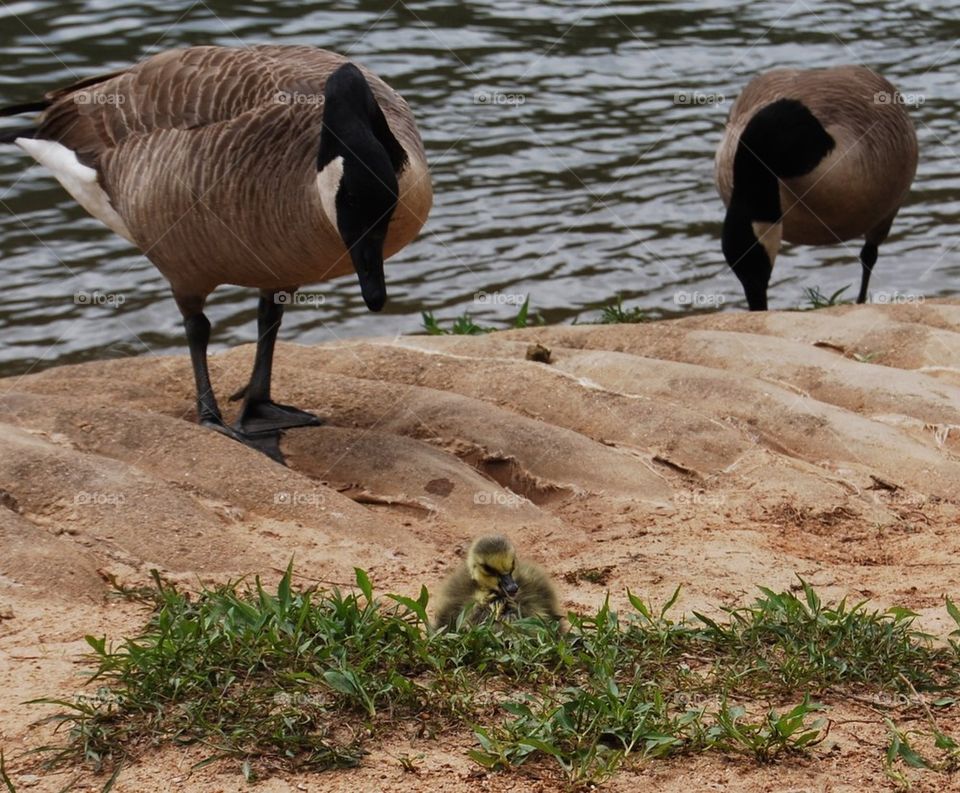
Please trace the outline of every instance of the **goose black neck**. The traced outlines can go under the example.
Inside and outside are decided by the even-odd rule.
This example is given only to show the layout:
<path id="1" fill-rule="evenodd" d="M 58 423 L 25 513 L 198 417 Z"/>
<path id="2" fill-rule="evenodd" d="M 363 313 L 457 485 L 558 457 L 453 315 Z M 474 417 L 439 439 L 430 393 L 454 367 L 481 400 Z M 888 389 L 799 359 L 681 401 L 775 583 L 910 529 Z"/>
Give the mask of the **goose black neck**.
<path id="1" fill-rule="evenodd" d="M 755 221 L 774 222 L 780 220 L 779 180 L 795 178 L 812 172 L 833 149 L 836 143 L 817 118 L 804 103 L 794 99 L 784 98 L 768 104 L 755 113 L 741 133 L 733 163 L 733 194 L 730 200 L 747 209 Z"/>
<path id="2" fill-rule="evenodd" d="M 359 68 L 347 61 L 328 77 L 324 93 L 323 131 L 318 165 L 320 169 L 337 156 L 361 155 L 375 151 L 385 155 L 394 174 L 399 173 L 407 162 L 407 154 L 392 132 L 367 80 Z"/>
<path id="3" fill-rule="evenodd" d="M 779 189 L 780 185 L 777 175 L 772 171 L 749 143 L 745 143 L 742 136 L 735 155 L 733 170 L 733 189 L 730 202 L 731 207 L 736 207 L 751 221 L 778 222 L 782 214 Z"/>

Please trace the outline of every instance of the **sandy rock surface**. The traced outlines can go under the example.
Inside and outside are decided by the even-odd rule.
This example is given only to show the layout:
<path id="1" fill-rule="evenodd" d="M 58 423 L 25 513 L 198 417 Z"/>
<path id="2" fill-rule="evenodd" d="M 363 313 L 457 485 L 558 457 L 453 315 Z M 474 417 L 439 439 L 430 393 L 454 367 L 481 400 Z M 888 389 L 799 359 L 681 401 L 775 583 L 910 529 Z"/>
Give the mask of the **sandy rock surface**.
<path id="1" fill-rule="evenodd" d="M 327 426 L 289 431 L 282 444 L 289 468 L 196 424 L 188 357 L 145 357 L 78 365 L 0 381 L 0 735 L 13 777 L 30 790 L 58 790 L 68 777 L 32 778 L 37 764 L 21 752 L 50 740 L 50 729 L 28 726 L 50 710 L 21 702 L 39 696 L 70 698 L 82 689 L 84 633 L 121 637 L 142 625 L 143 613 L 135 605 L 108 598 L 109 579 L 140 585 L 153 567 L 188 586 L 256 573 L 274 579 L 293 556 L 302 583 L 350 583 L 355 565 L 366 569 L 379 588 L 415 595 L 423 582 L 433 588 L 473 535 L 495 529 L 510 534 L 521 551 L 553 572 L 567 609 L 596 609 L 608 588 L 615 603 L 624 604 L 626 587 L 660 603 L 682 584 L 682 611 L 748 602 L 759 585 L 786 589 L 801 575 L 828 597 L 864 597 L 917 610 L 924 628 L 948 633 L 943 597 L 960 597 L 960 303 L 843 307 L 813 312 L 723 313 L 631 326 L 556 326 L 475 337 L 409 337 L 278 348 L 273 389 L 276 399 L 323 415 Z M 715 756 L 659 763 L 622 772 L 607 789 L 858 790 L 885 786 L 882 732 L 861 727 L 854 705 L 837 703 L 836 751 L 771 767 Z M 543 790 L 544 782 L 521 775 L 478 777 L 465 752 L 472 738 L 463 734 L 427 743 L 413 739 L 374 752 L 356 771 L 268 780 L 257 790 Z M 231 767 L 188 770 L 202 756 L 194 749 L 165 749 L 123 773 L 114 790 L 240 791 L 250 789 Z M 221 400 L 244 384 L 252 361 L 249 345 L 212 358 L 213 381 Z M 422 754 L 419 774 L 404 773 L 396 757 Z M 525 359 L 534 341 L 550 349 L 550 364 Z M 943 789 L 943 778 L 921 778 L 915 789 Z M 595 568 L 606 569 L 603 585 L 582 575 Z M 91 776 L 78 789 L 103 785 Z"/>

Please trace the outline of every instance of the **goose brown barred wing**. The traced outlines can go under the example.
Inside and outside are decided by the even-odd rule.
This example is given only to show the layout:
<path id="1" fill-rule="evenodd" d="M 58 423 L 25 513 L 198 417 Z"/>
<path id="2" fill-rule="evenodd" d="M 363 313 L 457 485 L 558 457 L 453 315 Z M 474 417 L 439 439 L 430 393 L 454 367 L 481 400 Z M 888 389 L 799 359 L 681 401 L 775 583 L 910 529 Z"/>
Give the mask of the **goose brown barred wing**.
<path id="1" fill-rule="evenodd" d="M 285 103 L 295 105 L 300 112 L 322 116 L 322 98 L 327 77 L 348 59 L 340 54 L 305 46 L 264 45 L 238 49 L 209 46 L 170 50 L 151 57 L 128 69 L 84 80 L 46 95 L 52 103 L 42 118 L 38 134 L 41 138 L 57 140 L 76 152 L 82 163 L 94 166 L 101 154 L 130 137 L 149 135 L 160 130 L 193 130 L 234 120 L 251 111 Z M 361 68 L 393 131 L 408 152 L 423 158 L 422 144 L 406 102 L 377 76 Z"/>

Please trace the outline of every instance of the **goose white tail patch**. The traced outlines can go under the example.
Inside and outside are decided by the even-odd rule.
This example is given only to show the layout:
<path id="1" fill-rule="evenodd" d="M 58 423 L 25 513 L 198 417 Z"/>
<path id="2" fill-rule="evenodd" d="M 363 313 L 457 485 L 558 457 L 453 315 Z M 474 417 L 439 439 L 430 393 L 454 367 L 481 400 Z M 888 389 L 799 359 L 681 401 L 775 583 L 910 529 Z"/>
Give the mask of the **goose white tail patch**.
<path id="1" fill-rule="evenodd" d="M 773 223 L 756 221 L 752 223 L 752 229 L 756 238 L 764 248 L 766 252 L 772 268 L 781 245 L 782 233 L 782 223 Z"/>
<path id="2" fill-rule="evenodd" d="M 316 182 L 321 199 L 323 209 L 335 230 L 339 230 L 337 219 L 336 198 L 343 175 L 344 165 L 343 156 L 338 156 L 328 163 L 318 174 Z"/>
<path id="3" fill-rule="evenodd" d="M 131 233 L 123 220 L 113 207 L 106 193 L 98 183 L 96 171 L 80 163 L 73 151 L 58 142 L 28 138 L 16 138 L 16 144 L 39 163 L 49 169 L 66 190 L 88 213 L 102 222 L 122 237 L 135 244 Z"/>

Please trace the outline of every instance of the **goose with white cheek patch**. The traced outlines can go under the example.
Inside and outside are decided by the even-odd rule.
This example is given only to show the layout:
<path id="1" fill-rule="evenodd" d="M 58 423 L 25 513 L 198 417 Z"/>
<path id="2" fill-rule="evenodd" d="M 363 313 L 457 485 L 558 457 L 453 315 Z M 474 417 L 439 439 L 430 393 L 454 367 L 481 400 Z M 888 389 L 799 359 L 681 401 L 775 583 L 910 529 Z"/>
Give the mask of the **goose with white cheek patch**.
<path id="1" fill-rule="evenodd" d="M 44 100 L 0 110 L 0 116 L 40 112 L 33 124 L 0 131 L 0 143 L 14 143 L 47 168 L 88 212 L 139 248 L 168 280 L 182 315 L 194 371 L 199 422 L 281 460 L 277 444 L 281 429 L 321 424 L 318 416 L 271 400 L 271 375 L 275 341 L 286 303 L 298 288 L 355 272 L 368 309 L 380 312 L 387 299 L 383 261 L 416 238 L 432 206 L 432 187 L 420 135 L 407 103 L 381 79 L 334 53 L 306 46 L 259 46 L 240 48 L 205 46 L 162 52 L 130 68 L 47 93 Z M 250 383 L 235 397 L 245 399 L 235 424 L 226 425 L 210 383 L 206 356 L 211 326 L 203 312 L 207 296 L 222 283 L 259 289 L 258 340 Z"/>
<path id="2" fill-rule="evenodd" d="M 905 109 L 903 98 L 887 80 L 863 66 L 845 66 L 810 70 L 777 69 L 758 76 L 750 82 L 732 106 L 715 164 L 716 185 L 727 209 L 722 234 L 723 254 L 743 286 L 750 310 L 767 310 L 767 287 L 781 241 L 814 245 L 833 245 L 864 237 L 860 256 L 862 275 L 857 303 L 865 303 L 870 276 L 878 255 L 878 246 L 887 238 L 892 224 L 911 187 L 917 169 L 918 147 L 915 129 Z"/>

